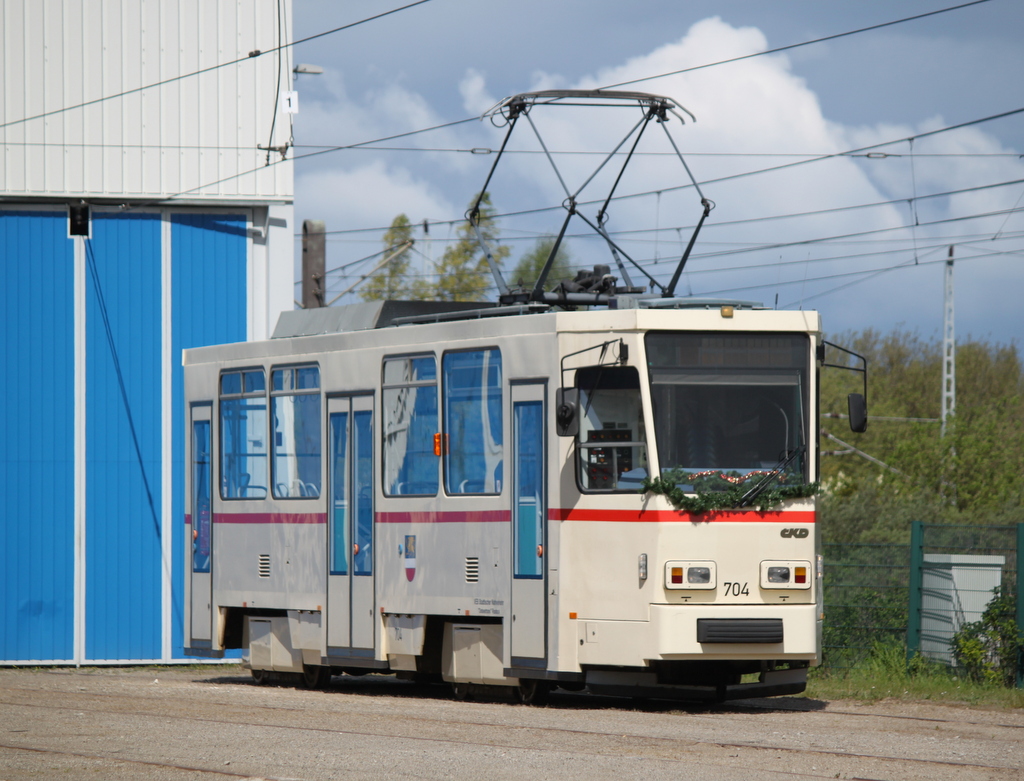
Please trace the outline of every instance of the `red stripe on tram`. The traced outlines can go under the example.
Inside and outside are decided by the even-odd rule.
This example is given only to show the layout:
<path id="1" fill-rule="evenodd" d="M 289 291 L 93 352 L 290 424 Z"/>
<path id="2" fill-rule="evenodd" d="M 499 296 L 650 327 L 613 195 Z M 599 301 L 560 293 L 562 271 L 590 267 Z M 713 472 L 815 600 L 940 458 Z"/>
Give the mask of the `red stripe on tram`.
<path id="1" fill-rule="evenodd" d="M 560 508 L 551 508 L 547 516 L 551 521 L 630 522 L 663 523 L 667 522 L 722 523 L 777 523 L 814 524 L 816 515 L 815 511 L 779 511 L 763 513 L 755 510 L 730 510 L 714 511 L 695 515 L 684 511 L 650 510 L 623 510 Z"/>

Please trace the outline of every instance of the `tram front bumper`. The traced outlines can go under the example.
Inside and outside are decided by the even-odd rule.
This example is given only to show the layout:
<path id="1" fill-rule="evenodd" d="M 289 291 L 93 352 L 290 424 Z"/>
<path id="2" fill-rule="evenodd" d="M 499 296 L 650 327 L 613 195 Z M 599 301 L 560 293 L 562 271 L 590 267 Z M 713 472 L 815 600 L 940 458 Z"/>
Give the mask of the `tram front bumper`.
<path id="1" fill-rule="evenodd" d="M 739 659 L 817 661 L 817 607 L 813 604 L 799 605 L 651 605 L 648 621 L 578 620 L 579 643 L 578 660 L 581 665 L 600 665 L 643 666 L 650 660 Z"/>

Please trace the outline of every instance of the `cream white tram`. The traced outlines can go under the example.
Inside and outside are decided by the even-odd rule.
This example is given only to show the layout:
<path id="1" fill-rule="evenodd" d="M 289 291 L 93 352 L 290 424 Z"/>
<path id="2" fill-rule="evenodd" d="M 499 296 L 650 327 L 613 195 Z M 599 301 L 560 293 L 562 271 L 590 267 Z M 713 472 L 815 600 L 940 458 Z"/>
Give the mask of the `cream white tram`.
<path id="1" fill-rule="evenodd" d="M 449 681 L 459 696 L 475 685 L 511 686 L 528 702 L 554 686 L 626 695 L 718 699 L 800 692 L 821 653 L 821 567 L 814 498 L 790 498 L 763 512 L 752 495 L 743 506 L 695 514 L 677 508 L 663 492 L 641 491 L 646 476 L 672 474 L 685 492 L 707 478 L 811 485 L 817 480 L 818 371 L 824 352 L 818 313 L 660 300 L 656 304 L 623 297 L 617 308 L 562 312 L 542 304 L 410 316 L 395 302 L 285 314 L 272 340 L 185 350 L 188 444 L 185 653 L 215 657 L 238 647 L 257 681 L 274 671 L 301 674 L 309 685 L 323 684 L 331 673 L 389 672 Z"/>

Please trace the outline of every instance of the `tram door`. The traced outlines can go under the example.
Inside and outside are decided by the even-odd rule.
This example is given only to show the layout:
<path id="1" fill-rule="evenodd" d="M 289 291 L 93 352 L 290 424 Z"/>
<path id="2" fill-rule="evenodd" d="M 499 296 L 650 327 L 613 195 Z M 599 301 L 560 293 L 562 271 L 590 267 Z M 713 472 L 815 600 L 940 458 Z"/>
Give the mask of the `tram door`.
<path id="1" fill-rule="evenodd" d="M 213 433 L 211 420 L 212 404 L 192 405 L 189 431 L 191 460 L 189 474 L 190 487 L 188 512 L 191 520 L 187 550 L 191 559 L 189 599 L 190 618 L 189 629 L 192 645 L 209 647 L 212 636 L 212 597 L 211 574 L 213 561 L 212 460 Z"/>
<path id="2" fill-rule="evenodd" d="M 547 514 L 545 446 L 545 384 L 513 384 L 511 388 L 512 410 L 512 525 L 513 576 L 511 592 L 511 653 L 513 666 L 543 667 L 546 656 L 546 576 L 545 557 Z"/>
<path id="3" fill-rule="evenodd" d="M 328 497 L 328 551 L 327 642 L 329 649 L 374 649 L 374 512 L 372 395 L 355 395 L 328 399 L 328 425 L 327 440 L 329 444 Z"/>

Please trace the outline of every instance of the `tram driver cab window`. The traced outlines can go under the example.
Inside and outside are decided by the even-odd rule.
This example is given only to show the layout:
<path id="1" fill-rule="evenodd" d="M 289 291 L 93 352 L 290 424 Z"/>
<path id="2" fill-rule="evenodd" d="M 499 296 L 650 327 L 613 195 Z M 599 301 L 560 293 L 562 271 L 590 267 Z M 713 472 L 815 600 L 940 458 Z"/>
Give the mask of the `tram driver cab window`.
<path id="1" fill-rule="evenodd" d="M 587 492 L 636 492 L 648 474 L 647 449 L 638 371 L 633 367 L 613 366 L 597 366 L 578 369 L 575 381 L 579 392 L 579 428 L 577 444 L 578 462 L 578 478 L 581 489 Z"/>

